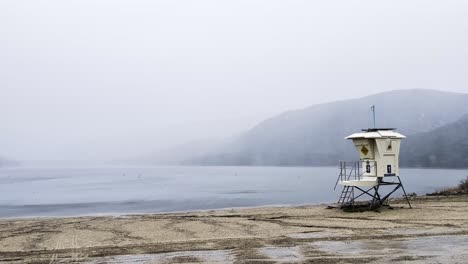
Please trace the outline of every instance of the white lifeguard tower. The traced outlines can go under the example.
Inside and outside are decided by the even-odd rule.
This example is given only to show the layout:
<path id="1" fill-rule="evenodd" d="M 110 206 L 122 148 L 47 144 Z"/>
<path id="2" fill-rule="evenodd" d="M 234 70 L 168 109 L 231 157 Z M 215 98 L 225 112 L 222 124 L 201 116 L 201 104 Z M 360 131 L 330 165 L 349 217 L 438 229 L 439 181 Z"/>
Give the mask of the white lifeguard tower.
<path id="1" fill-rule="evenodd" d="M 337 204 L 343 206 L 354 206 L 356 200 L 365 194 L 373 198 L 370 204 L 370 210 L 379 207 L 396 191 L 401 188 L 408 203 L 411 209 L 411 205 L 409 201 L 399 175 L 399 155 L 401 139 L 405 138 L 405 136 L 396 132 L 394 128 L 371 128 L 367 129 L 363 129 L 362 132 L 353 134 L 345 138 L 352 140 L 355 147 L 359 154 L 360 160 L 350 162 L 340 161 L 340 174 L 335 185 L 335 190 L 338 184 L 344 186 Z M 393 188 L 384 196 L 378 191 L 382 192 L 382 186 L 392 186 Z"/>

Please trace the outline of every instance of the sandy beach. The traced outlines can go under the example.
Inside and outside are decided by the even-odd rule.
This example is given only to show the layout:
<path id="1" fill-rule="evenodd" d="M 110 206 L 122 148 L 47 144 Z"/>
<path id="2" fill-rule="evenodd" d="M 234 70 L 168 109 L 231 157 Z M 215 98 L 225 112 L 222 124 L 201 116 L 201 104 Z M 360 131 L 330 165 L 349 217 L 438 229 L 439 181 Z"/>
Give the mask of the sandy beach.
<path id="1" fill-rule="evenodd" d="M 0 263 L 214 263 L 380 263 L 384 262 L 399 263 L 465 263 L 468 258 L 468 195 L 443 197 L 418 197 L 412 200 L 413 210 L 401 201 L 393 201 L 390 208 L 383 207 L 379 212 L 344 212 L 338 209 L 327 209 L 325 205 L 293 207 L 274 207 L 183 213 L 147 215 L 58 218 L 10 219 L 0 220 Z"/>

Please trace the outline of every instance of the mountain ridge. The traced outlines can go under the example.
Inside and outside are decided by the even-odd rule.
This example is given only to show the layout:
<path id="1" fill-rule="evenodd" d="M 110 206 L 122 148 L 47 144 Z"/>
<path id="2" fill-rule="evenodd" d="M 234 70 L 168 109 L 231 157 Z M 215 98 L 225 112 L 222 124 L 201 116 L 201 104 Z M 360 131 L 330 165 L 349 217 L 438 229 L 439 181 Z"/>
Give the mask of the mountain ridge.
<path id="1" fill-rule="evenodd" d="M 353 99 L 343 100 L 314 105 L 301 109 L 288 111 L 261 122 L 222 149 L 203 156 L 185 160 L 183 164 L 196 165 L 246 165 L 269 166 L 310 166 L 333 165 L 340 159 L 355 159 L 355 153 L 350 143 L 345 143 L 344 137 L 363 128 L 370 127 L 370 105 L 377 105 L 377 126 L 386 127 L 397 127 L 401 133 L 408 135 L 429 131 L 456 121 L 459 117 L 468 112 L 468 94 L 445 92 L 434 90 L 418 89 L 390 91 Z"/>
<path id="2" fill-rule="evenodd" d="M 430 131 L 409 136 L 404 144 L 409 147 L 402 148 L 400 158 L 402 166 L 409 167 L 429 167 L 452 168 L 464 168 L 468 167 L 468 113 L 456 121 Z"/>

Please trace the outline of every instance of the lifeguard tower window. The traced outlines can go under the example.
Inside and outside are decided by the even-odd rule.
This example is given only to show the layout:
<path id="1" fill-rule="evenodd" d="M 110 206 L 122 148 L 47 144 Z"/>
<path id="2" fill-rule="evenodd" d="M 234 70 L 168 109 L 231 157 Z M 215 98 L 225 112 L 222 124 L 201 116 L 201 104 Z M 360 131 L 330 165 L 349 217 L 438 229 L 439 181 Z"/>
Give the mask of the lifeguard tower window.
<path id="1" fill-rule="evenodd" d="M 359 133 L 355 133 L 345 138 L 352 141 L 360 157 L 360 161 L 344 162 L 340 162 L 340 173 L 335 186 L 342 185 L 343 189 L 338 203 L 342 205 L 349 204 L 353 204 L 356 199 L 363 195 L 370 195 L 372 198 L 371 207 L 381 206 L 396 190 L 402 188 L 406 198 L 406 194 L 399 175 L 399 154 L 401 141 L 405 136 L 396 132 L 394 128 L 368 128 Z M 378 191 L 384 185 L 394 185 L 394 189 L 385 196 Z M 393 180 L 384 180 L 384 177 L 394 177 Z M 356 190 L 362 192 L 357 196 L 353 195 Z M 411 206 L 408 199 L 409 206 Z"/>

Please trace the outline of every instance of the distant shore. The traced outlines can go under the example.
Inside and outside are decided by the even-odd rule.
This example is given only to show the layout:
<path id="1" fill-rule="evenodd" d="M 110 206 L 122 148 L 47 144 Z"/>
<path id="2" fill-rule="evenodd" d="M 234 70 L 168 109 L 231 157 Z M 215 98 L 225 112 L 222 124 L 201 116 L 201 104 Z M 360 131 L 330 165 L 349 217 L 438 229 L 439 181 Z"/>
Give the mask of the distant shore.
<path id="1" fill-rule="evenodd" d="M 61 263 L 73 261 L 80 263 L 141 263 L 146 260 L 152 263 L 188 263 L 192 262 L 225 263 L 272 263 L 277 262 L 320 263 L 367 263 L 371 262 L 414 263 L 436 262 L 447 263 L 459 263 L 468 258 L 468 195 L 452 196 L 427 196 L 417 197 L 412 200 L 413 210 L 398 199 L 391 202 L 392 208 L 383 208 L 378 212 L 347 213 L 337 209 L 326 209 L 325 205 L 290 207 L 270 207 L 169 214 L 90 217 L 7 219 L 0 220 L 0 263 Z"/>

